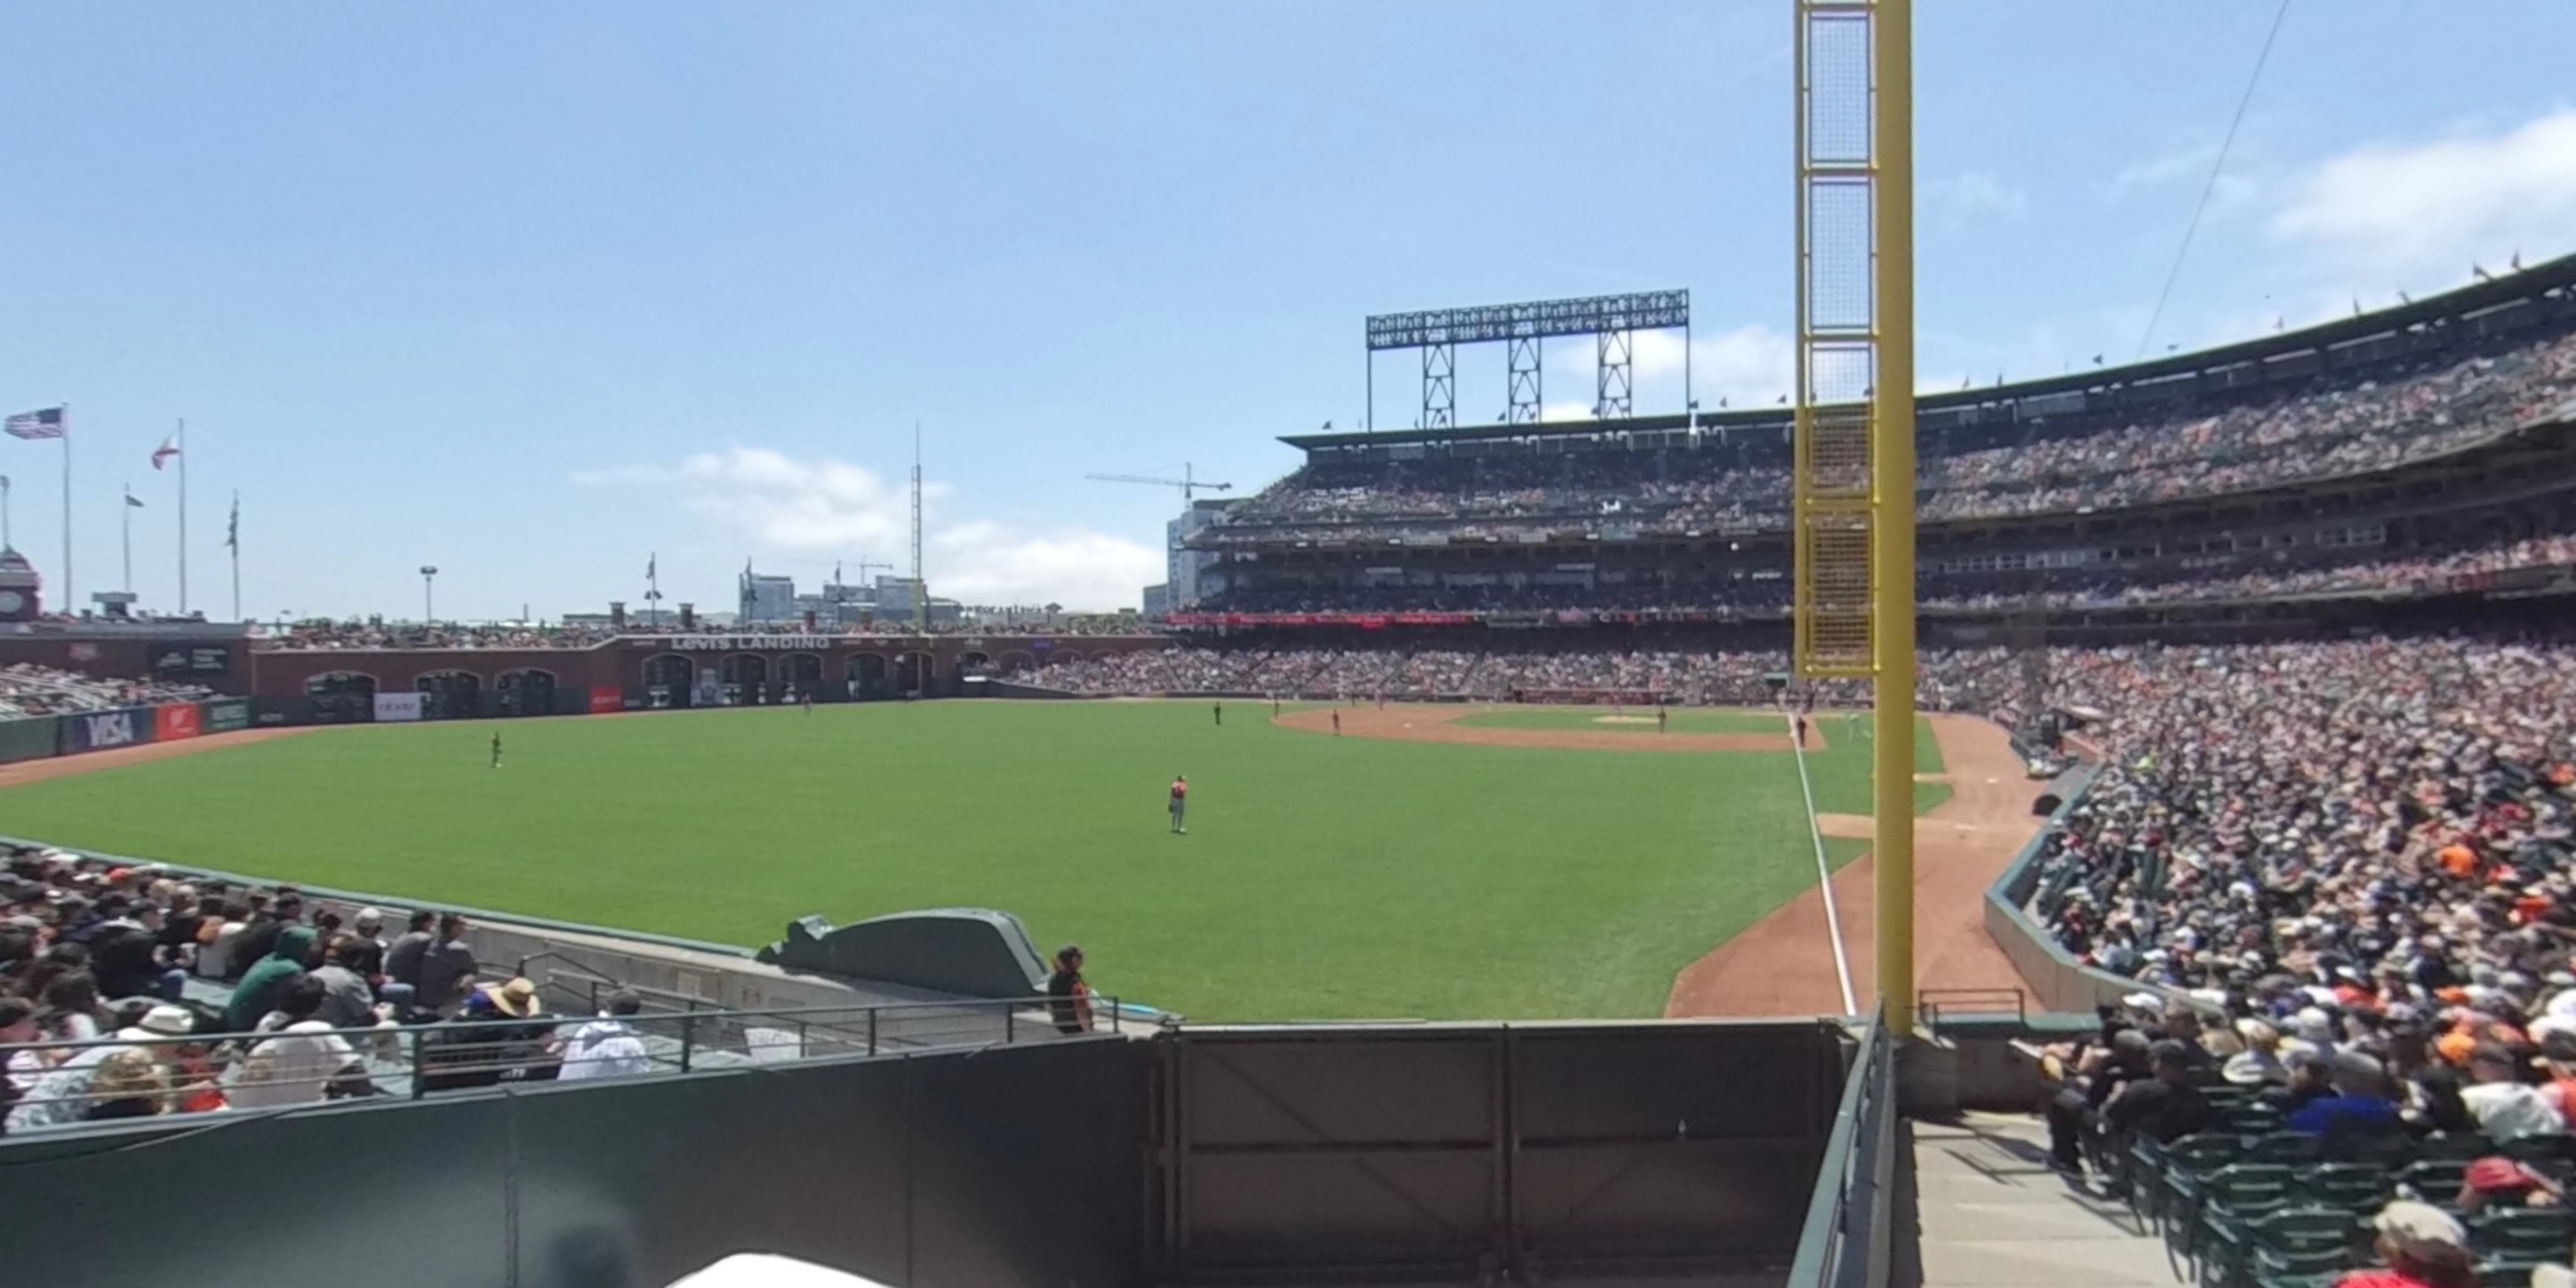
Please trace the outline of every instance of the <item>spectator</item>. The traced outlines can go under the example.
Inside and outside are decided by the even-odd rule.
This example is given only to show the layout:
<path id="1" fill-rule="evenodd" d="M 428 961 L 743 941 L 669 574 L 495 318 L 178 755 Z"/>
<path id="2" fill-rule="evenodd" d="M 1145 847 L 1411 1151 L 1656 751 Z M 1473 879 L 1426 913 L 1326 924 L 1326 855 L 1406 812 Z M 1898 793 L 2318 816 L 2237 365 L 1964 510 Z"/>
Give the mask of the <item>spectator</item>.
<path id="1" fill-rule="evenodd" d="M 202 979 L 221 980 L 234 978 L 250 963 L 246 960 L 237 960 L 242 938 L 249 933 L 253 909 L 247 901 L 235 900 L 225 905 L 219 918 L 200 925 L 199 947 L 192 972 Z"/>
<path id="2" fill-rule="evenodd" d="M 352 936 L 342 935 L 325 944 L 321 965 L 311 973 L 324 987 L 324 999 L 316 1017 L 335 1029 L 354 1029 L 374 1026 L 377 1019 L 374 1007 L 374 994 L 366 979 L 350 967 L 347 960 L 359 942 Z"/>
<path id="3" fill-rule="evenodd" d="M 565 1048 L 558 1080 L 568 1081 L 600 1078 L 640 1076 L 652 1071 L 646 1044 L 631 1022 L 641 1009 L 641 997 L 629 988 L 612 991 L 600 1016 L 576 1029 Z"/>
<path id="4" fill-rule="evenodd" d="M 2337 1281 L 2336 1288 L 2478 1288 L 2474 1258 L 2467 1248 L 2467 1233 L 2456 1219 L 2430 1204 L 2409 1199 L 2387 1204 L 2373 1220 L 2376 1253 L 2387 1269 L 2353 1271 Z"/>
<path id="5" fill-rule="evenodd" d="M 417 1006 L 444 1012 L 449 1011 L 465 998 L 472 986 L 478 966 L 471 948 L 464 941 L 468 921 L 460 914 L 450 912 L 438 918 L 435 941 L 423 952 L 418 972 Z"/>
<path id="6" fill-rule="evenodd" d="M 261 1109 L 319 1103 L 327 1097 L 372 1095 L 374 1088 L 355 1049 L 316 1015 L 324 1001 L 325 988 L 321 980 L 300 974 L 280 985 L 276 1015 L 266 1018 L 263 1035 L 252 1043 L 226 1079 L 226 1096 L 234 1108 Z M 299 926 L 289 934 L 311 934 Z"/>
<path id="7" fill-rule="evenodd" d="M 407 930 L 390 945 L 386 955 L 385 972 L 388 982 L 384 998 L 390 1001 L 417 999 L 421 966 L 428 949 L 438 941 L 432 929 L 437 920 L 436 914 L 423 910 L 413 912 L 408 919 Z M 396 987 L 408 991 L 408 998 L 397 997 L 391 990 Z"/>
<path id="8" fill-rule="evenodd" d="M 2564 1121 L 2538 1090 L 2517 1080 L 2514 1055 L 2508 1049 L 2491 1043 L 2478 1045 L 2470 1060 L 2472 1083 L 2462 1090 L 2462 1099 L 2481 1130 L 2494 1144 L 2504 1145 L 2529 1136 L 2564 1133 Z"/>
<path id="9" fill-rule="evenodd" d="M 2289 1130 L 2337 1140 L 2353 1136 L 2388 1135 L 2401 1130 L 2399 1106 L 2389 1094 L 2383 1069 L 2378 1060 L 2356 1051 L 2344 1051 L 2333 1058 L 2328 1069 L 2332 1094 L 2308 1102 L 2284 1122 Z"/>
<path id="10" fill-rule="evenodd" d="M 2108 1034 L 2107 1044 L 2096 1044 L 2080 1055 L 2069 1078 L 2047 1104 L 2046 1117 L 2051 1139 L 2050 1166 L 2070 1174 L 2080 1174 L 2083 1166 L 2081 1150 L 2085 1137 L 2099 1128 L 2101 1108 L 2129 1082 L 2152 1076 L 2152 1041 L 2143 1030 L 2123 1026 Z"/>
<path id="11" fill-rule="evenodd" d="M 2564 1199 L 2563 1186 L 2555 1179 L 2507 1156 L 2490 1156 L 2474 1160 L 2464 1172 L 2463 1182 L 2453 1205 L 2463 1216 L 2474 1217 L 2488 1207 L 2558 1206 Z"/>
<path id="12" fill-rule="evenodd" d="M 2107 1134 L 2115 1140 L 2140 1133 L 2164 1144 L 2192 1133 L 2208 1129 L 2216 1120 L 2214 1109 L 2203 1093 L 2191 1081 L 2196 1065 L 2185 1042 L 2169 1038 L 2153 1043 L 2149 1052 L 2151 1077 L 2126 1081 L 2100 1109 L 2100 1121 Z"/>
<path id="13" fill-rule="evenodd" d="M 306 976 L 306 962 L 313 946 L 313 930 L 296 924 L 283 930 L 276 940 L 274 949 L 245 972 L 224 1008 L 223 1019 L 226 1033 L 248 1033 L 268 1012 L 278 1009 L 284 987 Z"/>
<path id="14" fill-rule="evenodd" d="M 300 893 L 290 887 L 281 887 L 269 904 L 264 916 L 255 917 L 236 949 L 236 963 L 247 968 L 272 954 L 279 939 L 289 928 L 300 925 L 304 909 Z"/>
<path id="15" fill-rule="evenodd" d="M 385 960 L 387 946 L 382 936 L 383 914 L 372 906 L 359 909 L 352 921 L 343 962 L 351 971 L 369 979 L 371 987 L 379 986 L 386 973 Z"/>
<path id="16" fill-rule="evenodd" d="M 87 1092 L 87 1107 L 83 1117 L 89 1121 L 105 1121 L 158 1115 L 167 1109 L 168 1082 L 163 1068 L 146 1049 L 137 1046 L 115 1049 L 100 1060 Z"/>
<path id="17" fill-rule="evenodd" d="M 1082 975 L 1084 955 L 1080 946 L 1071 943 L 1061 946 L 1055 956 L 1055 967 L 1046 984 L 1051 1020 L 1060 1033 L 1072 1035 L 1091 1031 L 1093 1024 L 1089 987 Z"/>
<path id="18" fill-rule="evenodd" d="M 186 1036 L 195 1018 L 181 1007 L 163 1004 L 151 1007 L 134 1027 L 117 1031 L 114 1041 L 79 1048 L 37 1078 L 9 1113 L 7 1124 L 10 1130 L 79 1121 L 87 1114 L 93 1082 L 104 1062 L 119 1052 L 135 1052 L 151 1060 L 149 1044 Z"/>

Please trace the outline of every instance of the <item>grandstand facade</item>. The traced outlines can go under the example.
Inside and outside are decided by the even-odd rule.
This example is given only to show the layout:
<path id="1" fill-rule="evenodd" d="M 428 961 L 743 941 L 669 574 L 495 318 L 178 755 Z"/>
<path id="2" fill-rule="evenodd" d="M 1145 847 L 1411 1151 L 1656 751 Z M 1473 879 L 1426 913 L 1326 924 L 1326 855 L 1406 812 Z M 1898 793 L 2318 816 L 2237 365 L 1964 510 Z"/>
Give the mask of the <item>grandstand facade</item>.
<path id="1" fill-rule="evenodd" d="M 2576 588 L 2576 341 L 2576 256 L 2401 307 L 2215 350 L 1921 400 L 1920 599 L 1927 642 L 1992 640 L 2001 627 L 2038 618 L 2050 634 L 2273 633 L 2341 627 L 2411 602 L 2560 594 Z M 1790 413 L 1783 407 L 1625 420 L 1286 437 L 1306 464 L 1187 539 L 1206 556 L 1200 609 L 1170 619 L 1180 633 L 1420 629 L 1472 641 L 1477 629 L 1721 624 L 1743 641 L 1784 637 L 1789 604 Z"/>

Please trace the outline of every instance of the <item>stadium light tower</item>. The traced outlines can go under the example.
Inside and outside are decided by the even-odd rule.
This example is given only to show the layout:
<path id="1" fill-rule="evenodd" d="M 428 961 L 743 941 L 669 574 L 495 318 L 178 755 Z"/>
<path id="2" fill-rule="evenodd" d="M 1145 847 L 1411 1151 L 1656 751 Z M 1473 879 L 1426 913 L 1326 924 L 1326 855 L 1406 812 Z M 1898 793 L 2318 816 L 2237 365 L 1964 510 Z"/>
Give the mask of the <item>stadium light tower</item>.
<path id="1" fill-rule="evenodd" d="M 439 570 L 435 565 L 422 565 L 419 570 L 424 580 L 424 624 L 434 621 L 434 605 L 433 592 L 434 578 Z"/>
<path id="2" fill-rule="evenodd" d="M 1795 665 L 1800 678 L 1869 678 L 1874 690 L 1874 863 L 1876 983 L 1881 1016 L 1902 1037 L 1914 1023 L 1913 890 L 1915 639 L 1915 492 L 1913 206 L 1910 0 L 1796 0 L 1795 77 L 1797 385 L 1794 412 Z"/>

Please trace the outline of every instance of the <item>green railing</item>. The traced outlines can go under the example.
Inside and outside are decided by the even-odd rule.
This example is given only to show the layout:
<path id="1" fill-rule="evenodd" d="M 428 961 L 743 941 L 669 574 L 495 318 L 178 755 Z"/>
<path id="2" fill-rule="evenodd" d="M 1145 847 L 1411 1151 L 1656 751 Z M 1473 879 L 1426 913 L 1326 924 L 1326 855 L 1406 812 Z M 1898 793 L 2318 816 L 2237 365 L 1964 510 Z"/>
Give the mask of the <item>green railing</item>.
<path id="1" fill-rule="evenodd" d="M 1894 1052 L 1898 1039 L 1886 1030 L 1881 1015 L 1873 1015 L 1860 1035 L 1813 1188 L 1795 1259 L 1785 1280 L 1786 1288 L 1881 1288 L 1888 1278 L 1891 1202 L 1896 1156 Z"/>

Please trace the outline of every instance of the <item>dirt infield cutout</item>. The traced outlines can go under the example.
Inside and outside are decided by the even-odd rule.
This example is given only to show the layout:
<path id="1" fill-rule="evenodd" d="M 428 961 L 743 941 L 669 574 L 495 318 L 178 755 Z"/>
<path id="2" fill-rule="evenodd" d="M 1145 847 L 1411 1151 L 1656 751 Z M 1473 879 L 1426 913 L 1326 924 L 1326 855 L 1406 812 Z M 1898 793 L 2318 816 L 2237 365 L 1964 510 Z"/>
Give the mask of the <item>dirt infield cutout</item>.
<path id="1" fill-rule="evenodd" d="M 1399 704 L 1386 706 L 1318 707 L 1274 717 L 1274 724 L 1305 732 L 1333 735 L 1335 714 L 1339 715 L 1342 736 L 1467 745 L 1650 752 L 1789 752 L 1793 747 L 1786 728 L 1777 733 L 1663 734 L 1567 729 L 1534 729 L 1463 725 L 1456 722 L 1500 707 L 1450 704 Z M 1819 721 L 1808 722 L 1806 749 L 1819 752 L 1826 747 Z M 1627 721 L 1651 725 L 1653 717 L 1596 716 L 1596 722 Z"/>

